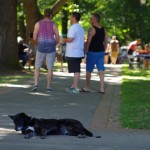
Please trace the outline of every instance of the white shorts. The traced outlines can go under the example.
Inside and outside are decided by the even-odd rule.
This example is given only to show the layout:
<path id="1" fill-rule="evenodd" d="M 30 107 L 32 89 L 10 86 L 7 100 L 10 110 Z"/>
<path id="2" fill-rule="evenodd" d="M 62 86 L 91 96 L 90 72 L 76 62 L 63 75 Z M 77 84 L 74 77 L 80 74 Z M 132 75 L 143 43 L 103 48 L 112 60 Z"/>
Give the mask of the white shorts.
<path id="1" fill-rule="evenodd" d="M 48 53 L 42 53 L 37 50 L 36 54 L 36 58 L 35 67 L 37 68 L 41 68 L 43 64 L 45 58 L 46 61 L 46 64 L 48 69 L 53 69 L 55 60 L 56 52 Z"/>

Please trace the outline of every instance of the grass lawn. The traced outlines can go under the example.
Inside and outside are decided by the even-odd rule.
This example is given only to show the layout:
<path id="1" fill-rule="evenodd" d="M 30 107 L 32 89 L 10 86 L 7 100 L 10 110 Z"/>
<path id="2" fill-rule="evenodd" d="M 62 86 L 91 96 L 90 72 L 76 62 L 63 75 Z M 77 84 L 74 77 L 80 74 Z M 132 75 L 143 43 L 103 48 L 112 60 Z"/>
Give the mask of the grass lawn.
<path id="1" fill-rule="evenodd" d="M 122 126 L 126 128 L 145 129 L 150 129 L 150 70 L 134 70 L 128 69 L 128 65 L 124 65 L 123 68 L 122 75 L 123 73 L 123 82 L 122 86 L 121 103 L 121 120 Z"/>
<path id="2" fill-rule="evenodd" d="M 33 78 L 33 71 L 23 70 L 21 71 L 12 72 L 6 73 L 0 73 L 0 84 L 6 84 L 7 82 L 7 84 L 11 83 L 11 84 L 15 83 L 19 83 L 27 80 Z"/>

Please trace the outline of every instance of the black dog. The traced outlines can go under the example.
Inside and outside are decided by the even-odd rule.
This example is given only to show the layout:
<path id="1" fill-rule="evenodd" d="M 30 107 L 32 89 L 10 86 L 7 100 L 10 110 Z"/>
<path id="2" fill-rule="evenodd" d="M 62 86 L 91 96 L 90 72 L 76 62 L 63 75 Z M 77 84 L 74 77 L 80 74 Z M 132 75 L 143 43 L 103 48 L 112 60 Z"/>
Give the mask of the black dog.
<path id="1" fill-rule="evenodd" d="M 81 122 L 77 121 L 79 120 L 69 119 L 38 119 L 28 116 L 24 113 L 19 113 L 13 116 L 9 116 L 14 122 L 16 131 L 22 131 L 22 132 L 25 136 L 25 138 L 29 138 L 35 136 L 33 135 L 38 135 L 42 137 L 40 138 L 45 138 L 47 134 L 48 135 L 61 135 L 78 136 L 79 138 L 83 138 L 87 136 L 92 137 L 93 135 L 91 132 L 84 128 L 84 127 Z"/>

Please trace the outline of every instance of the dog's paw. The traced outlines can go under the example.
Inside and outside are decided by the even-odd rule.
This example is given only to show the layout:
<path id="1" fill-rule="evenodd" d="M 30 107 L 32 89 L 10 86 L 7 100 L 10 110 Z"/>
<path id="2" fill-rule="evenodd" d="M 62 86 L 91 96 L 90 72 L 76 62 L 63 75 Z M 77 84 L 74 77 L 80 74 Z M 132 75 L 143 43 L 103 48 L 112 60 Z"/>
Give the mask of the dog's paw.
<path id="1" fill-rule="evenodd" d="M 26 139 L 27 139 L 31 138 L 35 136 L 35 134 L 31 132 L 31 133 L 26 134 L 28 133 L 26 133 L 24 137 Z"/>
<path id="2" fill-rule="evenodd" d="M 86 138 L 86 135 L 79 134 L 78 137 L 79 138 Z"/>
<path id="3" fill-rule="evenodd" d="M 27 134 L 23 137 L 26 139 L 28 139 L 32 137 L 28 134 Z"/>

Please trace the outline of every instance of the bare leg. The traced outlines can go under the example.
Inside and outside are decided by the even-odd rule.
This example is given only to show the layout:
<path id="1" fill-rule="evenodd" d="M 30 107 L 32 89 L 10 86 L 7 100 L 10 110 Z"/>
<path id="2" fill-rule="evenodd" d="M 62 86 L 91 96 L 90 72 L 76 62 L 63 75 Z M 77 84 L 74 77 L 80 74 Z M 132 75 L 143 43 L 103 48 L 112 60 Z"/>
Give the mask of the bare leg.
<path id="1" fill-rule="evenodd" d="M 53 70 L 52 69 L 48 69 L 47 80 L 47 89 L 51 88 L 51 84 L 53 75 Z"/>
<path id="2" fill-rule="evenodd" d="M 78 86 L 80 78 L 80 72 L 78 73 L 79 72 L 75 73 L 74 74 L 74 80 L 72 86 L 72 87 L 77 88 L 78 88 Z"/>
<path id="3" fill-rule="evenodd" d="M 86 83 L 85 90 L 90 90 L 90 82 L 91 76 L 91 72 L 86 72 Z"/>
<path id="4" fill-rule="evenodd" d="M 114 57 L 114 64 L 116 64 L 117 58 Z"/>
<path id="5" fill-rule="evenodd" d="M 100 92 L 104 92 L 104 71 L 99 71 L 98 74 L 99 72 L 100 82 L 100 90 L 99 88 Z"/>
<path id="6" fill-rule="evenodd" d="M 118 52 L 113 52 L 113 54 L 111 58 L 111 62 L 112 64 L 116 64 L 118 56 Z"/>
<path id="7" fill-rule="evenodd" d="M 39 85 L 38 84 L 39 77 L 40 73 L 40 69 L 39 68 L 35 68 L 34 73 L 35 86 Z"/>
<path id="8" fill-rule="evenodd" d="M 104 63 L 107 64 L 108 64 L 108 57 L 109 59 L 108 55 L 105 55 L 104 58 Z"/>
<path id="9" fill-rule="evenodd" d="M 61 61 L 61 70 L 63 73 L 63 61 Z"/>
<path id="10" fill-rule="evenodd" d="M 114 62 L 116 65 L 117 61 L 117 57 L 114 58 Z"/>
<path id="11" fill-rule="evenodd" d="M 114 57 L 111 57 L 111 64 L 115 64 L 115 62 Z"/>

